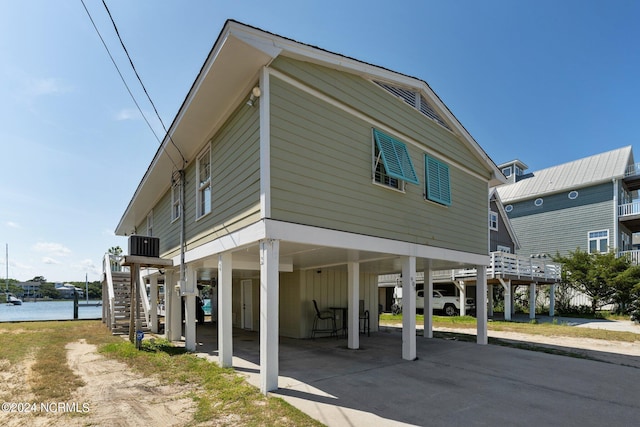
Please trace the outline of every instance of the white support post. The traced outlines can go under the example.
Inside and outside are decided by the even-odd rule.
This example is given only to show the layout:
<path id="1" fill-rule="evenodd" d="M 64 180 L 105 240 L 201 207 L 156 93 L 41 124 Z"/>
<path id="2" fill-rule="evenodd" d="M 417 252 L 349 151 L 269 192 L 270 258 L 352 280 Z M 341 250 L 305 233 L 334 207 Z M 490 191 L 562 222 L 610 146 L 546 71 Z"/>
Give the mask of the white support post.
<path id="1" fill-rule="evenodd" d="M 504 318 L 507 322 L 511 320 L 512 308 L 511 284 L 510 280 L 506 282 L 501 278 L 498 279 L 503 288 L 504 304 Z"/>
<path id="2" fill-rule="evenodd" d="M 355 262 L 348 262 L 348 344 L 348 349 L 359 349 L 359 267 L 359 263 Z"/>
<path id="3" fill-rule="evenodd" d="M 484 345 L 488 344 L 487 321 L 487 287 L 486 266 L 477 265 L 476 299 L 476 307 L 477 329 L 477 343 Z"/>
<path id="4" fill-rule="evenodd" d="M 403 335 L 402 351 L 403 359 L 408 360 L 415 360 L 417 356 L 416 349 L 416 258 L 412 256 L 402 258 L 402 288 L 403 322 L 402 337 Z"/>
<path id="5" fill-rule="evenodd" d="M 529 303 L 529 318 L 531 319 L 535 319 L 536 301 L 536 283 L 534 282 L 530 284 Z"/>
<path id="6" fill-rule="evenodd" d="M 165 289 L 166 308 L 165 317 L 165 335 L 169 341 L 177 341 L 181 339 L 182 333 L 182 303 L 176 274 L 172 272 L 166 280 Z"/>
<path id="7" fill-rule="evenodd" d="M 488 299 L 488 317 L 492 317 L 494 313 L 494 308 L 493 287 L 492 283 L 487 285 Z"/>
<path id="8" fill-rule="evenodd" d="M 224 253 L 219 255 L 218 260 L 218 353 L 219 363 L 221 367 L 232 367 L 233 348 L 232 329 L 233 329 L 232 306 L 232 253 Z"/>
<path id="9" fill-rule="evenodd" d="M 551 317 L 555 316 L 555 293 L 556 285 L 555 283 L 550 285 L 550 293 L 549 297 L 550 299 L 549 312 L 549 316 Z"/>
<path id="10" fill-rule="evenodd" d="M 466 314 L 466 286 L 464 282 L 465 281 L 460 281 L 458 287 L 460 291 L 459 299 L 460 311 L 460 316 L 465 316 Z"/>
<path id="11" fill-rule="evenodd" d="M 429 265 L 424 271 L 424 330 L 423 334 L 425 338 L 433 338 L 433 273 Z"/>
<path id="12" fill-rule="evenodd" d="M 189 291 L 185 291 L 185 349 L 192 352 L 196 350 L 196 318 L 195 314 L 196 306 L 195 289 L 197 289 L 197 270 L 194 268 L 188 268 L 188 275 L 186 278 L 187 282 L 186 287 Z"/>
<path id="13" fill-rule="evenodd" d="M 158 279 L 157 275 L 152 275 L 149 280 L 150 280 L 150 331 L 157 334 L 159 330 L 158 325 Z"/>
<path id="14" fill-rule="evenodd" d="M 279 359 L 279 240 L 266 240 L 260 242 L 260 361 L 260 389 L 263 394 L 278 388 Z"/>

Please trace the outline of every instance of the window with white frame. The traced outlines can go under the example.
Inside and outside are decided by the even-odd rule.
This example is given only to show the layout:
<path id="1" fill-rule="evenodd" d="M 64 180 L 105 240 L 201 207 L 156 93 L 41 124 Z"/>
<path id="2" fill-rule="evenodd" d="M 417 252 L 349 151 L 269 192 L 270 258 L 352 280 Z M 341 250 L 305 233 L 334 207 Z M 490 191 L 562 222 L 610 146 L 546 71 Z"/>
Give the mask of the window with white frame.
<path id="1" fill-rule="evenodd" d="M 598 231 L 592 231 L 588 233 L 588 243 L 589 253 L 594 253 L 598 252 L 605 253 L 608 251 L 609 243 L 609 230 L 600 230 Z"/>
<path id="2" fill-rule="evenodd" d="M 489 214 L 489 226 L 491 230 L 498 231 L 498 215 L 496 212 L 490 211 Z"/>
<path id="3" fill-rule="evenodd" d="M 197 157 L 196 170 L 197 183 L 196 181 L 197 191 L 196 199 L 197 207 L 197 219 L 211 212 L 212 193 L 211 184 L 211 150 L 209 146 Z"/>
<path id="4" fill-rule="evenodd" d="M 147 216 L 147 230 L 146 235 L 149 236 L 153 236 L 153 211 L 151 211 Z"/>
<path id="5" fill-rule="evenodd" d="M 172 207 L 171 220 L 174 221 L 180 218 L 181 212 L 181 179 L 175 179 L 172 185 L 172 197 L 171 195 L 172 203 Z"/>
<path id="6" fill-rule="evenodd" d="M 511 166 L 505 168 L 504 169 L 503 167 L 502 172 L 505 176 L 506 177 L 508 177 L 512 175 L 512 170 Z"/>

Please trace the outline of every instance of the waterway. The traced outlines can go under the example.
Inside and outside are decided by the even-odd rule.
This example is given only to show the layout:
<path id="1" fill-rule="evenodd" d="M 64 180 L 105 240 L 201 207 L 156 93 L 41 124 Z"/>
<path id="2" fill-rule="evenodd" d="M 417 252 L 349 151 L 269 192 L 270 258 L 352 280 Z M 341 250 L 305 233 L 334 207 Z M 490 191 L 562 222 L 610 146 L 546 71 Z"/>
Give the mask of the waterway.
<path id="1" fill-rule="evenodd" d="M 25 302 L 21 305 L 17 306 L 10 304 L 0 303 L 0 322 L 19 321 L 58 320 L 69 320 L 73 319 L 73 300 L 65 300 L 63 301 L 49 301 Z M 100 319 L 102 315 L 102 306 L 78 306 L 78 319 Z M 88 301 L 91 303 L 96 303 L 99 301 Z M 81 305 L 87 301 L 80 301 Z"/>

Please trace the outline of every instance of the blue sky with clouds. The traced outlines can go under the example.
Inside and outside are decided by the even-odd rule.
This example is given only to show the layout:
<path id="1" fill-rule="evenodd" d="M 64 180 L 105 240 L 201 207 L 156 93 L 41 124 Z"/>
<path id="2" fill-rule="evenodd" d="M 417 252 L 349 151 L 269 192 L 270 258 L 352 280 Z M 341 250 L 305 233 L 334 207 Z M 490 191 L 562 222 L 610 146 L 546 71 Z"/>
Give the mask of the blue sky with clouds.
<path id="1" fill-rule="evenodd" d="M 633 0 L 582 0 L 332 1 L 152 1 L 106 0 L 132 58 L 164 122 L 170 124 L 225 22 L 229 18 L 284 36 L 425 80 L 497 164 L 517 157 L 535 170 L 636 143 L 640 130 L 638 100 L 640 96 L 640 2 Z M 127 247 L 127 240 L 112 233 L 157 148 L 158 141 L 141 117 L 103 47 L 80 0 L 0 1 L 0 177 L 0 208 L 1 278 L 5 276 L 4 244 L 9 244 L 9 276 L 24 281 L 41 274 L 50 281 L 97 280 L 100 276 L 102 255 L 112 246 Z M 163 133 L 123 54 L 101 0 L 84 0 L 130 87 L 158 135 Z"/>

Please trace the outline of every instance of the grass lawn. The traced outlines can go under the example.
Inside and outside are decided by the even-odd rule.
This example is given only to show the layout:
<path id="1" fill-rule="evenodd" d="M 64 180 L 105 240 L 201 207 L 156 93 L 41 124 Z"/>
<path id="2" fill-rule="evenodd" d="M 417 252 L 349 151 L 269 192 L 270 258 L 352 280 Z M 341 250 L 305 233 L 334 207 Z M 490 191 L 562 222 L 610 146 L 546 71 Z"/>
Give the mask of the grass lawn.
<path id="1" fill-rule="evenodd" d="M 569 326 L 560 322 L 554 323 L 527 323 L 504 321 L 489 321 L 487 330 L 513 332 L 533 335 L 574 337 L 599 339 L 613 341 L 633 342 L 639 340 L 639 335 L 631 332 L 626 332 L 585 328 L 578 328 L 573 326 Z M 452 328 L 463 329 L 476 328 L 476 318 L 469 316 L 454 316 L 450 317 L 433 315 L 433 328 Z M 399 315 L 385 314 L 380 315 L 380 321 L 381 325 L 394 325 L 402 322 L 402 314 Z M 424 325 L 424 315 L 416 315 L 416 323 L 419 325 Z"/>
<path id="2" fill-rule="evenodd" d="M 66 358 L 65 344 L 83 339 L 98 346 L 100 352 L 106 356 L 125 362 L 134 370 L 146 376 L 155 376 L 164 384 L 189 384 L 191 391 L 190 396 L 197 405 L 193 424 L 219 419 L 232 418 L 247 426 L 265 426 L 269 425 L 288 426 L 321 426 L 321 424 L 279 398 L 266 397 L 231 369 L 222 369 L 217 365 L 172 346 L 164 340 L 144 341 L 143 351 L 137 350 L 134 345 L 118 337 L 114 337 L 100 321 L 43 322 L 0 323 L 0 366 L 13 368 L 31 363 L 31 372 L 22 376 L 28 384 L 26 386 L 37 402 L 58 402 L 71 401 L 73 392 L 84 385 L 82 379 L 75 374 L 65 362 Z M 0 399 L 4 402 L 14 402 L 20 399 L 11 388 L 0 385 Z"/>

